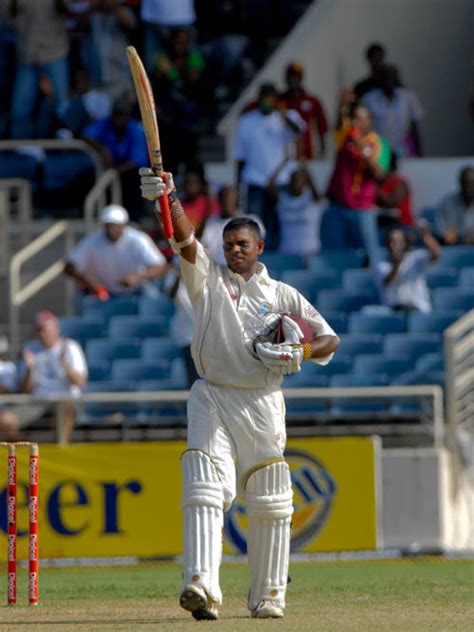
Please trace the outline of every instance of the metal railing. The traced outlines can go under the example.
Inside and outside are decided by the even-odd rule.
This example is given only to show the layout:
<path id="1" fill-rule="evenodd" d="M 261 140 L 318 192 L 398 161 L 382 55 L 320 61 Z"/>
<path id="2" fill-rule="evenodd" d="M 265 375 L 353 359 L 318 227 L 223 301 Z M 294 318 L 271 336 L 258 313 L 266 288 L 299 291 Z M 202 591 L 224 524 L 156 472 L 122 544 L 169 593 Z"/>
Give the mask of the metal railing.
<path id="1" fill-rule="evenodd" d="M 106 205 L 107 201 L 107 190 L 110 186 L 110 203 L 118 204 L 122 204 L 122 192 L 120 178 L 118 172 L 114 169 L 109 169 L 102 174 L 88 194 L 85 199 L 84 206 L 84 216 L 86 232 L 92 232 L 96 225 L 98 211 Z"/>
<path id="2" fill-rule="evenodd" d="M 65 253 L 69 251 L 73 244 L 73 238 L 69 222 L 63 221 L 57 223 L 12 257 L 9 273 L 10 284 L 9 293 L 9 320 L 11 345 L 13 355 L 19 351 L 20 335 L 20 322 L 19 318 L 21 306 L 33 296 L 62 273 L 64 268 L 64 262 L 62 258 L 56 261 L 25 285 L 21 287 L 21 276 L 22 266 L 34 256 L 55 240 L 64 235 L 65 239 Z M 71 294 L 67 298 L 67 306 L 72 304 L 72 287 L 69 283 L 66 290 Z"/>
<path id="3" fill-rule="evenodd" d="M 0 191 L 7 193 L 7 198 L 8 212 L 11 217 L 12 211 L 11 204 L 12 192 L 15 191 L 17 195 L 16 205 L 18 222 L 20 230 L 20 236 L 22 244 L 26 244 L 31 240 L 32 217 L 32 187 L 30 181 L 24 178 L 0 178 Z"/>
<path id="4" fill-rule="evenodd" d="M 308 399 L 315 403 L 319 401 L 325 402 L 338 398 L 344 398 L 386 400 L 393 401 L 410 399 L 416 401 L 430 400 L 430 414 L 418 424 L 400 424 L 396 435 L 405 433 L 409 436 L 421 431 L 430 435 L 434 446 L 442 447 L 444 434 L 443 391 L 439 385 L 424 385 L 420 386 L 309 388 L 285 389 L 283 391 L 286 400 L 297 399 Z M 5 405 L 30 403 L 32 401 L 40 401 L 56 406 L 58 410 L 55 419 L 57 441 L 65 444 L 65 434 L 64 403 L 73 401 L 75 407 L 90 403 L 101 404 L 113 403 L 119 410 L 121 404 L 128 403 L 142 404 L 146 403 L 173 404 L 182 404 L 188 401 L 189 391 L 142 391 L 138 392 L 119 392 L 85 393 L 75 399 L 65 396 L 54 397 L 42 400 L 34 399 L 29 395 L 6 395 L 1 397 Z M 398 425 L 387 420 L 383 423 L 351 424 L 349 428 L 338 425 L 333 427 L 340 434 L 391 434 Z M 309 425 L 306 434 L 319 435 L 331 434 L 329 430 L 330 424 L 325 423 L 319 426 Z M 105 418 L 102 425 L 99 420 L 93 423 L 98 429 L 107 427 L 108 423 Z M 127 428 L 133 427 L 133 418 L 126 422 Z M 319 419 L 316 412 L 314 418 Z"/>
<path id="5" fill-rule="evenodd" d="M 0 189 L 0 276 L 6 275 L 9 261 L 9 200 L 8 191 Z"/>
<path id="6" fill-rule="evenodd" d="M 452 494 L 454 498 L 457 493 L 462 467 L 459 449 L 459 432 L 467 433 L 474 446 L 474 310 L 471 310 L 444 331 L 444 343 L 446 382 L 446 411 L 448 430 L 448 447 L 451 455 L 452 475 Z"/>

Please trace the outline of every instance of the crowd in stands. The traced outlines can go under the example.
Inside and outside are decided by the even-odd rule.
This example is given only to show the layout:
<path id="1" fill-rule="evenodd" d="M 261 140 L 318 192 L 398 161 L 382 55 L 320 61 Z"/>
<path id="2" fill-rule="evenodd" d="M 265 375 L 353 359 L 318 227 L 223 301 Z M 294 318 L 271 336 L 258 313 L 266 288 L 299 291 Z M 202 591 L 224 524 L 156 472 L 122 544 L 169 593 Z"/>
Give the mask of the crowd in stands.
<path id="1" fill-rule="evenodd" d="M 338 333 L 349 336 L 358 332 L 357 309 L 384 321 L 383 327 L 365 331 L 372 336 L 420 333 L 415 316 L 438 308 L 443 294 L 433 292 L 465 281 L 471 288 L 474 259 L 440 269 L 436 267 L 450 246 L 474 245 L 474 165 L 466 164 L 459 175 L 459 190 L 447 193 L 427 222 L 412 205 L 410 183 L 399 173 L 397 159 L 422 156 L 422 107 L 416 94 L 404 85 L 397 67 L 389 61 L 381 43 L 367 47 L 368 75 L 343 88 L 334 125 L 330 124 L 322 99 L 306 90 L 303 65 L 292 60 L 283 68 L 284 90 L 269 82 L 259 85 L 257 97 L 243 108 L 234 138 L 235 183 L 217 189 L 206 180 L 205 168 L 199 160 L 199 137 L 204 131 L 213 132 L 218 115 L 215 104 L 220 98 L 234 100 L 241 86 L 265 60 L 265 38 L 284 34 L 292 2 L 268 1 L 144 0 L 140 1 L 98 0 L 0 0 L 0 138 L 81 138 L 96 150 L 105 168 L 116 169 L 122 182 L 123 204 L 103 208 L 98 232 L 84 238 L 67 256 L 65 272 L 78 282 L 77 316 L 88 315 L 88 334 L 79 324 L 43 311 L 37 315 L 34 325 L 37 340 L 25 346 L 18 366 L 7 359 L 7 341 L 0 338 L 0 392 L 76 393 L 86 386 L 87 376 L 104 390 L 118 387 L 105 377 L 111 371 L 125 381 L 140 368 L 143 384 L 155 388 L 186 388 L 197 376 L 190 354 L 192 311 L 173 257 L 158 229 L 147 236 L 141 229 L 149 209 L 140 197 L 138 168 L 148 165 L 145 137 L 138 115 L 124 48 L 131 42 L 142 52 L 159 104 L 159 121 L 167 169 L 176 173 L 181 201 L 198 237 L 219 263 L 224 263 L 221 236 L 226 221 L 240 214 L 253 217 L 260 225 L 268 253 L 263 260 L 275 276 L 288 281 L 312 299 Z M 0 431 L 12 438 L 21 437 L 21 427 L 46 413 L 48 407 L 22 407 L 15 413 L 0 407 Z M 306 162 L 327 156 L 328 133 L 335 133 L 336 151 L 327 191 L 319 191 Z M 349 338 L 329 370 L 342 377 L 353 371 Z M 159 370 L 143 371 L 152 351 L 164 354 Z M 454 307 L 445 324 L 471 306 L 468 299 Z M 146 350 L 142 342 L 148 335 L 157 341 Z M 115 330 L 125 345 L 112 344 Z M 173 376 L 164 379 L 175 359 Z M 104 354 L 99 371 L 98 348 Z"/>

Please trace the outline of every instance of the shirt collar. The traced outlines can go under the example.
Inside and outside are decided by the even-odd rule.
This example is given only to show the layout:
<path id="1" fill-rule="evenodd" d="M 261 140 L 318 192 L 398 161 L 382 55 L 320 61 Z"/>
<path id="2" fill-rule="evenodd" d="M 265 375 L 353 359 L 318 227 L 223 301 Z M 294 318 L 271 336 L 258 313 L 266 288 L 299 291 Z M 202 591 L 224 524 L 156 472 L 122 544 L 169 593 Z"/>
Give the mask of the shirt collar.
<path id="1" fill-rule="evenodd" d="M 227 270 L 229 277 L 233 280 L 242 282 L 246 284 L 250 283 L 255 281 L 256 282 L 268 285 L 271 283 L 271 280 L 265 265 L 259 261 L 257 264 L 257 270 L 255 274 L 246 282 L 241 275 L 237 273 L 232 272 L 229 267 Z"/>

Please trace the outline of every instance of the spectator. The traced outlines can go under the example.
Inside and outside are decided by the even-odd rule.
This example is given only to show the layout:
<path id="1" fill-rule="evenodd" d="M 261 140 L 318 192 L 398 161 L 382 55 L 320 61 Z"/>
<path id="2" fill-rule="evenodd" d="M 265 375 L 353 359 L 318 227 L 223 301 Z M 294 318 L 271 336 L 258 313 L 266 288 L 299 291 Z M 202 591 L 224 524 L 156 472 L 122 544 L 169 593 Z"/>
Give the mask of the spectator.
<path id="1" fill-rule="evenodd" d="M 189 31 L 191 28 L 196 18 L 193 0 L 146 0 L 142 0 L 141 7 L 141 17 L 144 28 L 144 62 L 148 70 L 152 70 L 156 54 L 166 48 L 166 43 L 170 36 L 172 29 L 178 28 Z"/>
<path id="2" fill-rule="evenodd" d="M 207 220 L 201 238 L 201 242 L 208 251 L 214 261 L 220 265 L 226 265 L 223 249 L 223 231 L 225 226 L 231 219 L 240 215 L 239 200 L 239 196 L 237 188 L 232 185 L 225 185 L 219 190 L 218 199 L 220 210 L 219 214 L 211 215 Z M 265 229 L 261 220 L 256 216 L 246 216 L 254 220 L 259 226 L 261 233 L 262 239 L 265 239 Z"/>
<path id="3" fill-rule="evenodd" d="M 393 219 L 407 227 L 412 227 L 414 223 L 412 212 L 412 204 L 410 187 L 406 179 L 398 173 L 398 161 L 396 155 L 392 152 L 389 169 L 384 179 L 379 183 L 376 200 L 378 205 L 381 209 L 387 209 L 398 213 Z"/>
<path id="4" fill-rule="evenodd" d="M 389 141 L 393 151 L 401 158 L 408 156 L 421 156 L 422 152 L 419 123 L 423 116 L 423 110 L 415 93 L 401 86 L 397 68 L 393 66 L 384 66 L 382 73 L 382 86 L 365 94 L 360 102 L 368 108 L 372 116 L 374 130 Z"/>
<path id="5" fill-rule="evenodd" d="M 174 170 L 181 162 L 189 162 L 196 159 L 202 95 L 202 75 L 204 68 L 204 59 L 198 50 L 191 47 L 189 33 L 184 29 L 173 29 L 166 49 L 157 53 L 154 59 L 152 67 L 152 80 L 154 89 L 158 95 L 160 131 L 166 159 L 167 169 Z"/>
<path id="6" fill-rule="evenodd" d="M 237 164 L 237 184 L 243 183 L 247 189 L 247 211 L 261 218 L 267 230 L 268 249 L 277 248 L 278 234 L 274 221 L 273 199 L 269 195 L 267 186 L 270 179 L 287 156 L 291 159 L 296 157 L 296 143 L 301 135 L 306 131 L 306 126 L 298 112 L 291 110 L 276 110 L 277 92 L 273 84 L 265 83 L 260 88 L 257 109 L 247 112 L 240 117 L 235 137 L 233 154 Z M 293 166 L 289 159 L 280 171 L 274 183 L 278 188 L 287 185 Z"/>
<path id="7" fill-rule="evenodd" d="M 389 165 L 390 153 L 387 143 L 372 131 L 370 114 L 366 108 L 356 104 L 351 111 L 351 128 L 339 148 L 327 192 L 330 205 L 323 218 L 323 228 L 324 232 L 323 247 L 338 248 L 365 246 L 371 263 L 376 260 L 379 244 L 377 228 L 376 198 L 378 182 L 382 180 Z"/>
<path id="8" fill-rule="evenodd" d="M 61 337 L 59 321 L 53 313 L 45 310 L 36 314 L 34 322 L 37 339 L 29 342 L 24 346 L 22 353 L 23 365 L 20 371 L 22 392 L 29 393 L 35 397 L 45 399 L 56 396 L 67 395 L 72 398 L 77 397 L 87 382 L 88 374 L 86 361 L 80 345 L 72 339 Z M 17 412 L 21 425 L 26 425 L 51 413 L 51 406 L 44 402 L 20 407 Z M 74 416 L 72 402 L 68 402 L 66 407 L 65 430 L 66 443 L 71 441 L 74 423 Z"/>
<path id="9" fill-rule="evenodd" d="M 408 312 L 412 311 L 431 312 L 431 305 L 429 291 L 426 282 L 426 269 L 428 265 L 436 261 L 439 257 L 441 252 L 439 244 L 430 231 L 426 222 L 420 222 L 418 226 L 418 232 L 422 243 L 426 249 L 409 250 L 410 240 L 405 232 L 400 228 L 393 228 L 389 230 L 387 237 L 387 248 L 389 256 L 389 261 L 377 261 L 373 268 L 375 278 L 383 304 L 397 310 Z"/>
<path id="10" fill-rule="evenodd" d="M 88 30 L 88 70 L 93 86 L 103 88 L 114 98 L 126 96 L 130 98 L 134 93 L 133 83 L 127 59 L 124 50 L 129 44 L 137 25 L 135 15 L 132 9 L 123 5 L 117 0 L 94 0 L 89 10 L 82 17 L 84 23 Z"/>
<path id="11" fill-rule="evenodd" d="M 382 44 L 376 43 L 372 43 L 367 47 L 365 55 L 367 61 L 370 69 L 369 76 L 357 82 L 354 86 L 354 92 L 357 99 L 361 99 L 364 95 L 372 90 L 377 89 L 381 87 L 382 71 L 385 61 L 386 51 Z"/>
<path id="12" fill-rule="evenodd" d="M 219 208 L 218 203 L 215 197 L 211 195 L 208 185 L 204 178 L 202 169 L 195 166 L 189 168 L 184 176 L 183 197 L 183 207 L 187 214 L 197 234 L 200 235 L 204 227 L 207 218 L 218 213 Z"/>
<path id="13" fill-rule="evenodd" d="M 303 85 L 303 66 L 299 63 L 293 62 L 288 65 L 286 71 L 286 78 L 287 90 L 280 95 L 279 100 L 279 106 L 286 110 L 294 110 L 298 112 L 307 125 L 306 130 L 301 140 L 301 146 L 300 157 L 309 160 L 313 160 L 318 156 L 323 157 L 325 153 L 325 139 L 328 129 L 327 119 L 321 101 L 315 96 L 310 94 Z M 319 146 L 316 150 L 314 138 L 317 133 L 319 142 Z"/>
<path id="14" fill-rule="evenodd" d="M 465 166 L 461 171 L 459 175 L 459 190 L 450 194 L 444 198 L 437 211 L 437 231 L 443 241 L 447 245 L 452 245 L 461 243 L 474 244 L 474 166 Z"/>
<path id="15" fill-rule="evenodd" d="M 323 206 L 319 203 L 319 195 L 308 170 L 304 166 L 300 166 L 290 174 L 289 186 L 282 188 L 279 194 L 273 183 L 275 177 L 269 182 L 273 195 L 277 196 L 276 212 L 278 216 L 280 231 L 280 238 L 278 251 L 283 254 L 294 254 L 308 257 L 319 252 L 320 248 L 320 229 Z"/>
<path id="16" fill-rule="evenodd" d="M 112 99 L 109 93 L 100 88 L 91 88 L 89 73 L 84 69 L 79 69 L 75 74 L 72 95 L 63 105 L 60 111 L 59 116 L 62 126 L 71 131 L 74 136 L 78 137 L 82 134 L 84 129 L 91 123 L 97 120 L 106 118 L 110 116 L 112 108 Z"/>
<path id="17" fill-rule="evenodd" d="M 95 295 L 102 300 L 106 300 L 111 296 L 140 292 L 155 294 L 159 291 L 152 281 L 161 278 L 167 270 L 166 260 L 148 235 L 128 225 L 128 214 L 124 208 L 118 205 L 109 205 L 102 210 L 100 218 L 103 228 L 83 238 L 66 257 L 65 272 L 80 283 L 82 291 Z"/>
<path id="18" fill-rule="evenodd" d="M 149 164 L 145 133 L 141 122 L 131 116 L 132 108 L 131 102 L 126 99 L 116 99 L 113 104 L 111 115 L 93 122 L 86 127 L 83 132 L 83 138 L 99 153 L 105 168 L 114 168 L 120 176 L 122 187 L 123 204 L 128 209 L 133 220 L 139 220 L 143 211 L 143 206 L 138 192 L 138 168 Z"/>
<path id="19" fill-rule="evenodd" d="M 0 336 L 0 395 L 15 393 L 17 390 L 17 366 L 12 362 L 7 360 L 8 346 L 8 339 L 4 336 Z M 0 406 L 0 433 L 4 434 L 10 441 L 16 441 L 21 439 L 21 434 L 19 430 L 19 421 L 15 414 L 1 403 Z"/>
<path id="20" fill-rule="evenodd" d="M 31 117 L 39 90 L 39 73 L 46 75 L 51 83 L 55 109 L 57 109 L 67 96 L 69 85 L 68 55 L 69 49 L 66 24 L 67 0 L 11 0 L 9 6 L 10 16 L 14 21 L 16 31 L 17 53 L 17 66 L 11 106 L 11 138 L 30 138 L 34 132 Z"/>

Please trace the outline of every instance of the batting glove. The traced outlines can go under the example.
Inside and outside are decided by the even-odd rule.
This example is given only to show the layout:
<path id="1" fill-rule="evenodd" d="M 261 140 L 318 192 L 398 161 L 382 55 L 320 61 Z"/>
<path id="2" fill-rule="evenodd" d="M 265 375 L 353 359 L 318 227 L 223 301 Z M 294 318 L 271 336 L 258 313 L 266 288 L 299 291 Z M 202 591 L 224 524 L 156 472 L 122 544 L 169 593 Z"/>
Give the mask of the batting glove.
<path id="1" fill-rule="evenodd" d="M 304 336 L 298 324 L 293 320 L 284 314 L 282 317 L 282 329 L 283 331 L 285 344 L 290 344 L 292 348 L 293 368 L 292 373 L 297 372 L 301 370 L 301 364 L 304 358 L 304 349 L 301 341 Z"/>
<path id="2" fill-rule="evenodd" d="M 255 348 L 257 356 L 268 369 L 282 376 L 291 374 L 299 371 L 302 359 L 302 351 L 300 360 L 298 351 L 288 344 L 273 344 L 269 342 L 265 342 L 256 344 Z"/>
<path id="3" fill-rule="evenodd" d="M 162 196 L 165 190 L 169 194 L 175 190 L 175 187 L 172 174 L 170 173 L 164 173 L 163 177 L 157 176 L 151 168 L 143 167 L 139 169 L 141 196 L 148 200 L 153 201 Z"/>

